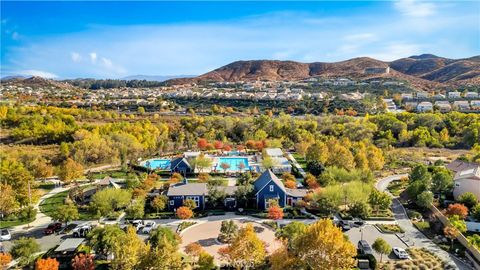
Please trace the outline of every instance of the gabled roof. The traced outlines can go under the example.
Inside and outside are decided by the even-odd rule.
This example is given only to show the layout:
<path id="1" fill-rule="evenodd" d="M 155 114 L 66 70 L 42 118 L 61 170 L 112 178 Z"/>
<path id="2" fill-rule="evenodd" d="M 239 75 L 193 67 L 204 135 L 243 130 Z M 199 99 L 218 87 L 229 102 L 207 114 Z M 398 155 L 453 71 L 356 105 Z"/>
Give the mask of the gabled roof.
<path id="1" fill-rule="evenodd" d="M 167 196 L 202 196 L 207 195 L 208 191 L 207 184 L 205 183 L 186 183 L 188 184 L 181 183 L 177 183 L 179 184 L 171 185 L 169 188 L 167 192 Z"/>
<path id="2" fill-rule="evenodd" d="M 176 158 L 171 161 L 171 165 L 170 166 L 171 170 L 173 170 L 182 163 L 186 164 L 189 168 L 191 168 L 190 164 L 188 162 L 185 158 L 179 157 L 180 158 Z"/>
<path id="3" fill-rule="evenodd" d="M 257 179 L 254 183 L 254 187 L 257 194 L 260 190 L 261 190 L 269 183 L 272 181 L 282 190 L 286 192 L 285 188 L 283 184 L 279 178 L 269 169 L 268 169 L 262 173 Z"/>
<path id="4" fill-rule="evenodd" d="M 225 192 L 225 194 L 230 196 L 234 195 L 236 191 L 239 188 L 236 186 L 217 186 L 216 189 L 221 191 Z"/>
<path id="5" fill-rule="evenodd" d="M 305 189 L 295 189 L 285 188 L 286 190 L 286 194 L 292 197 L 300 197 L 302 198 L 306 196 L 307 194 L 307 190 Z"/>
<path id="6" fill-rule="evenodd" d="M 74 252 L 85 240 L 85 238 L 67 238 L 53 251 L 58 252 Z"/>
<path id="7" fill-rule="evenodd" d="M 457 172 L 466 170 L 478 167 L 480 164 L 475 163 L 471 162 L 467 162 L 459 160 L 455 160 L 453 161 L 447 165 L 446 164 L 446 168 L 456 173 Z"/>
<path id="8" fill-rule="evenodd" d="M 279 148 L 266 148 L 265 151 L 268 156 L 274 156 L 272 157 L 279 156 L 283 156 L 283 151 Z"/>
<path id="9" fill-rule="evenodd" d="M 466 169 L 467 170 L 458 171 L 455 175 L 454 180 L 459 181 L 457 180 L 466 179 L 471 179 L 480 180 L 480 165 L 475 166 L 477 167 Z"/>

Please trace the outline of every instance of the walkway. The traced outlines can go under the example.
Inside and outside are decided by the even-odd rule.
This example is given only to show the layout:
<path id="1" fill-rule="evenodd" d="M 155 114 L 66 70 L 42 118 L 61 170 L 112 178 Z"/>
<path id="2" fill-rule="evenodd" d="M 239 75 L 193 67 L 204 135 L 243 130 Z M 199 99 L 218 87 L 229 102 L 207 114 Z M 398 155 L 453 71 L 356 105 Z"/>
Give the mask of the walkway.
<path id="1" fill-rule="evenodd" d="M 295 167 L 297 168 L 299 172 L 302 176 L 304 179 L 306 175 L 306 172 L 304 170 L 296 160 L 292 154 L 291 153 L 287 153 L 288 160 L 289 159 L 290 159 Z"/>
<path id="2" fill-rule="evenodd" d="M 410 220 L 405 209 L 398 199 L 391 194 L 386 189 L 389 183 L 396 180 L 400 180 L 401 178 L 408 177 L 408 174 L 402 174 L 400 175 L 394 175 L 378 180 L 375 186 L 378 190 L 387 192 L 393 198 L 392 203 L 392 209 L 395 219 L 399 226 L 403 228 L 405 232 L 402 237 L 409 246 L 413 246 L 425 248 L 433 253 L 446 262 L 453 262 L 458 270 L 468 270 L 472 268 L 449 253 L 445 251 L 428 238 L 415 227 Z"/>

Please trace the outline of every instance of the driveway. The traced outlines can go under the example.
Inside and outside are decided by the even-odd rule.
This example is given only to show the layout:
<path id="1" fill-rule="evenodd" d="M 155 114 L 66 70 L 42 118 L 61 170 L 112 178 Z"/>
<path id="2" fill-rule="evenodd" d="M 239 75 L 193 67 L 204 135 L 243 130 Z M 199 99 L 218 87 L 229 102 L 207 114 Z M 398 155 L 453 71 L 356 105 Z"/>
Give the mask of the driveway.
<path id="1" fill-rule="evenodd" d="M 408 177 L 405 173 L 400 175 L 394 175 L 378 180 L 375 186 L 379 191 L 385 191 L 392 196 L 392 209 L 395 219 L 399 226 L 403 228 L 405 232 L 402 237 L 406 243 L 410 246 L 425 248 L 433 253 L 446 262 L 453 262 L 458 269 L 462 270 L 473 269 L 473 268 L 456 258 L 456 257 L 445 251 L 438 246 L 417 229 L 412 223 L 408 217 L 405 209 L 398 199 L 394 197 L 386 189 L 389 183 L 396 180 L 400 180 L 401 178 Z"/>

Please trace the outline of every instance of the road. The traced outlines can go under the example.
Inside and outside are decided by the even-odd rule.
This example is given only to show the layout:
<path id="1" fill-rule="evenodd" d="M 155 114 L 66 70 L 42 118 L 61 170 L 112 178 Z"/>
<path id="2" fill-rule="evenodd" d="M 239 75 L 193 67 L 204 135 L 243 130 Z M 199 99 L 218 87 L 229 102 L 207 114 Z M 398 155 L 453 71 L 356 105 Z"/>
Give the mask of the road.
<path id="1" fill-rule="evenodd" d="M 378 190 L 387 192 L 393 198 L 392 203 L 392 209 L 395 219 L 399 226 L 403 228 L 405 232 L 402 238 L 404 239 L 409 246 L 412 246 L 425 248 L 433 253 L 443 260 L 454 263 L 457 269 L 464 270 L 474 269 L 449 253 L 445 251 L 428 238 L 415 227 L 410 220 L 405 209 L 398 199 L 391 194 L 386 189 L 391 182 L 408 176 L 408 174 L 401 174 L 387 177 L 379 180 L 375 186 Z"/>

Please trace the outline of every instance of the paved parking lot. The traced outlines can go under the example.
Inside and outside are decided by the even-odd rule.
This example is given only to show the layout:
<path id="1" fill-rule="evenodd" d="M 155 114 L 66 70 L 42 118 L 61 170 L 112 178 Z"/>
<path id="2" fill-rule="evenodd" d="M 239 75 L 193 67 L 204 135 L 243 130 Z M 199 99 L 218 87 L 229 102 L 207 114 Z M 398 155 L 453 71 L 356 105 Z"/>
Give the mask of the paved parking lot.
<path id="1" fill-rule="evenodd" d="M 363 235 L 363 240 L 365 240 L 372 246 L 374 242 L 378 237 L 382 238 L 390 244 L 392 248 L 394 247 L 398 247 L 406 249 L 408 247 L 394 234 L 388 234 L 380 232 L 379 230 L 372 225 L 365 225 L 362 227 Z M 344 234 L 348 235 L 350 241 L 357 247 L 358 241 L 362 240 L 362 233 L 360 232 L 360 228 L 353 228 L 348 231 Z M 396 259 L 396 257 L 393 253 L 388 256 L 388 260 L 389 259 Z M 374 253 L 375 257 L 380 261 L 380 254 Z M 387 256 L 383 256 L 384 261 L 387 257 Z"/>

